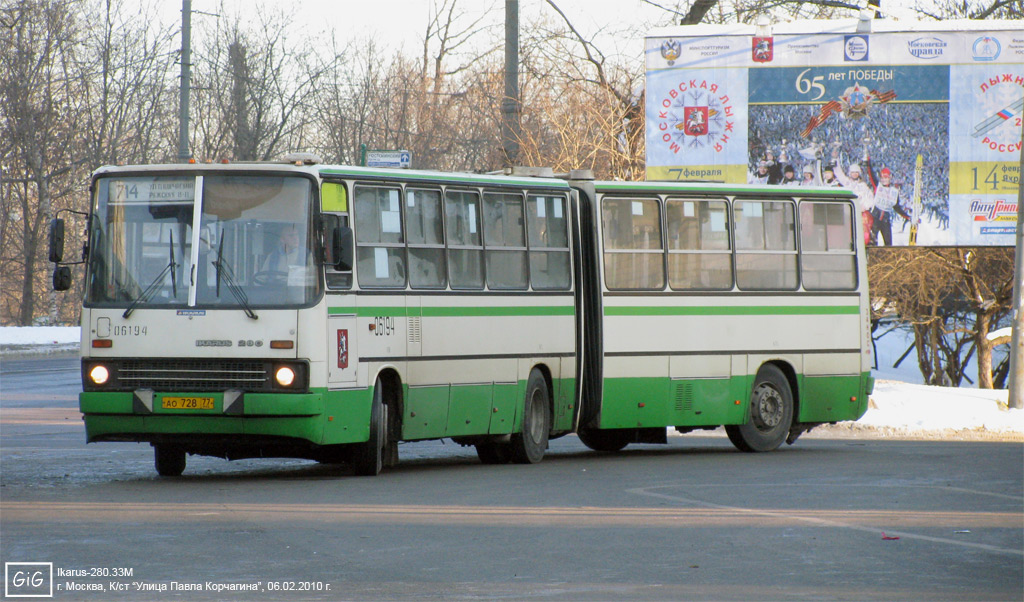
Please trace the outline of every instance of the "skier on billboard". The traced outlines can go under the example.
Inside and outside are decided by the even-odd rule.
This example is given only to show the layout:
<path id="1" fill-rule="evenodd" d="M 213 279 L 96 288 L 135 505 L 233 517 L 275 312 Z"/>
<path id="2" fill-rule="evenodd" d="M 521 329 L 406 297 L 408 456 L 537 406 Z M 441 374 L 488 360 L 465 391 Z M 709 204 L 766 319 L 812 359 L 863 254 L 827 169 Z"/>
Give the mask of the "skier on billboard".
<path id="1" fill-rule="evenodd" d="M 872 218 L 871 237 L 872 242 L 877 241 L 877 236 L 880 232 L 885 246 L 892 246 L 892 221 L 897 213 L 907 221 L 911 219 L 909 214 L 900 204 L 901 187 L 892 181 L 892 171 L 887 167 L 880 171 L 877 185 L 874 191 L 874 206 L 871 211 Z M 871 181 L 875 180 L 872 173 Z"/>
<path id="2" fill-rule="evenodd" d="M 872 185 L 863 177 L 861 164 L 853 163 L 848 166 L 849 176 L 845 173 L 838 159 L 837 153 L 835 153 L 835 174 L 840 183 L 846 188 L 852 191 L 858 198 L 864 231 L 864 240 L 866 245 L 873 244 L 872 234 L 873 222 L 873 216 L 871 212 L 874 207 L 874 195 Z M 870 174 L 870 159 L 865 152 L 864 162 L 866 168 Z"/>

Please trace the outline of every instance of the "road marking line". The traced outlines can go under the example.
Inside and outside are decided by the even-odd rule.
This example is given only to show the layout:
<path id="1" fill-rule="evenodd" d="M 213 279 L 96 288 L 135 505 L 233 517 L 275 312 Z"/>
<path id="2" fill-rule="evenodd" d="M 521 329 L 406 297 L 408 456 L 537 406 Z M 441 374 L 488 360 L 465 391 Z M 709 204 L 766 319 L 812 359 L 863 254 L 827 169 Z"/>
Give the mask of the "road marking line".
<path id="1" fill-rule="evenodd" d="M 784 519 L 827 527 L 841 528 L 878 534 L 886 527 L 889 535 L 909 539 L 913 539 L 979 549 L 1002 554 L 1024 556 L 1024 551 L 1017 549 L 1009 549 L 991 545 L 917 534 L 894 530 L 882 525 L 871 526 L 853 523 L 850 519 L 864 518 L 867 511 L 849 510 L 835 511 L 793 510 L 767 510 L 723 505 L 692 498 L 662 493 L 657 493 L 651 490 L 677 487 L 681 485 L 662 485 L 653 487 L 626 489 L 627 493 L 669 500 L 680 503 L 699 505 L 709 509 L 728 511 L 776 520 Z M 939 513 L 908 510 L 896 512 L 884 511 L 877 511 L 881 517 L 887 514 L 910 514 L 917 516 L 943 515 L 950 518 L 959 515 L 966 519 L 972 516 L 999 515 L 1011 519 L 1003 527 L 1019 529 L 1024 523 L 1024 513 L 994 513 L 954 512 Z M 948 525 L 926 523 L 906 526 L 950 526 Z M 827 518 L 825 512 L 833 514 L 838 518 Z M 837 520 L 840 516 L 845 520 Z"/>

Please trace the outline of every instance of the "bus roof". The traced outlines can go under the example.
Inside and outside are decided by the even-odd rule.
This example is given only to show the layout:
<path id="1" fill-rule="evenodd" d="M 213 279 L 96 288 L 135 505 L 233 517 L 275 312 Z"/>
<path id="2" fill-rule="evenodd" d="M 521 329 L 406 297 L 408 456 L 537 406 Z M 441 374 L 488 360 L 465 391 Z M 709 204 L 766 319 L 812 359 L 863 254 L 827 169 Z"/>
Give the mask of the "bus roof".
<path id="1" fill-rule="evenodd" d="M 646 181 L 642 182 L 611 181 L 597 181 L 593 183 L 597 192 L 602 193 L 614 192 L 625 193 L 633 192 L 644 193 L 658 192 L 670 194 L 734 195 L 755 196 L 790 197 L 794 196 L 837 197 L 845 199 L 855 198 L 854 192 L 843 188 L 814 186 L 752 185 L 699 182 Z"/>
<path id="2" fill-rule="evenodd" d="M 277 173 L 288 172 L 317 175 L 323 178 L 332 177 L 426 183 L 460 183 L 470 185 L 495 186 L 513 186 L 523 188 L 547 188 L 568 191 L 569 185 L 565 180 L 556 178 L 495 175 L 456 172 L 379 168 L 339 165 L 306 164 L 300 165 L 284 162 L 239 162 L 235 163 L 186 163 L 108 166 L 101 167 L 94 172 L 94 177 L 105 175 L 136 173 L 166 174 L 173 173 L 250 173 L 264 171 Z"/>
<path id="3" fill-rule="evenodd" d="M 477 174 L 462 172 L 448 172 L 401 169 L 375 168 L 348 166 L 321 165 L 319 171 L 322 177 L 364 178 L 373 179 L 401 180 L 406 182 L 437 183 L 441 182 L 450 183 L 455 182 L 473 185 L 492 185 L 537 188 L 541 187 L 568 190 L 568 184 L 565 180 L 554 178 Z"/>

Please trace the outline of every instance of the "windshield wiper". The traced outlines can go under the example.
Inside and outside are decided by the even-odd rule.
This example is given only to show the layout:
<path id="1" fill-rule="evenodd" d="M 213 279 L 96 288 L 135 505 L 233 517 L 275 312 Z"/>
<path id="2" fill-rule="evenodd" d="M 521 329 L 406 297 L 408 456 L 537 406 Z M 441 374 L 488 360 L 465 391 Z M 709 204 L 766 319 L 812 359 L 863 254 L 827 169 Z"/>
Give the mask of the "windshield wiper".
<path id="1" fill-rule="evenodd" d="M 124 319 L 128 319 L 136 307 L 142 303 L 147 302 L 159 287 L 165 275 L 170 271 L 171 275 L 172 289 L 172 293 L 175 299 L 177 295 L 176 274 L 175 269 L 177 265 L 175 261 L 173 237 L 173 230 L 169 237 L 169 262 L 145 290 L 131 303 L 122 315 Z"/>
<path id="2" fill-rule="evenodd" d="M 216 269 L 216 295 L 219 299 L 220 293 L 220 289 L 221 275 L 223 274 L 227 287 L 242 307 L 247 316 L 252 319 L 258 319 L 258 317 L 253 311 L 244 292 L 235 282 L 230 264 L 223 257 L 223 243 L 224 239 L 222 235 L 218 244 L 217 259 L 212 262 Z"/>

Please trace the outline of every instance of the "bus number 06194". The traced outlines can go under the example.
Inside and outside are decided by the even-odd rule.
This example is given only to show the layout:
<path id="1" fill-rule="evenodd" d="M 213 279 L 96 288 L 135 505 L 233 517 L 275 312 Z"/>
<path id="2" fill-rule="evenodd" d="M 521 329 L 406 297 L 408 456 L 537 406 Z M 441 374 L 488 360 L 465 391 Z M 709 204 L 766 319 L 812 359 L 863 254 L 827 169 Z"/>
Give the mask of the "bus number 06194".
<path id="1" fill-rule="evenodd" d="M 373 322 L 372 329 L 376 337 L 377 336 L 389 336 L 395 333 L 396 330 L 394 317 L 375 317 Z"/>

